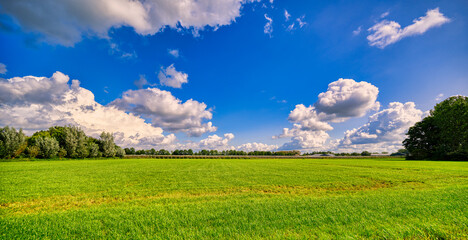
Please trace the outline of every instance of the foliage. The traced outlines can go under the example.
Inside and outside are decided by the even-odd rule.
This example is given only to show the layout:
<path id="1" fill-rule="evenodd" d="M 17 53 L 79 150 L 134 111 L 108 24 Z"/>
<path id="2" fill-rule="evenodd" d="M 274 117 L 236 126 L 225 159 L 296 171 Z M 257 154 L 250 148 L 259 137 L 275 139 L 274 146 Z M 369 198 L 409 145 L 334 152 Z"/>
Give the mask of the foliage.
<path id="1" fill-rule="evenodd" d="M 59 144 L 57 140 L 53 138 L 49 137 L 37 137 L 35 141 L 36 146 L 39 147 L 40 152 L 39 155 L 42 158 L 48 158 L 55 157 L 57 154 L 59 150 Z"/>
<path id="2" fill-rule="evenodd" d="M 24 151 L 26 147 L 25 142 L 26 137 L 23 133 L 21 128 L 18 132 L 17 132 L 15 128 L 7 126 L 3 128 L 0 128 L 0 158 L 14 158 L 18 156 Z"/>
<path id="3" fill-rule="evenodd" d="M 86 145 L 87 141 L 87 137 L 83 130 L 80 128 L 76 126 L 68 126 L 63 129 L 63 139 L 64 143 L 63 147 L 67 152 L 67 157 L 72 158 L 84 158 L 88 156 L 89 155 L 87 146 Z"/>
<path id="4" fill-rule="evenodd" d="M 89 154 L 88 157 L 93 158 L 100 157 L 98 156 L 102 155 L 99 150 L 99 145 L 97 143 L 90 141 L 87 145 Z"/>
<path id="5" fill-rule="evenodd" d="M 437 104 L 427 117 L 410 128 L 407 134 L 409 136 L 402 142 L 409 153 L 407 159 L 425 159 L 448 160 L 468 160 L 468 97 L 462 96 L 453 96 Z"/>
<path id="6" fill-rule="evenodd" d="M 104 157 L 114 157 L 116 153 L 116 151 L 113 134 L 112 133 L 102 132 L 100 136 L 100 150 L 101 150 Z"/>
<path id="7" fill-rule="evenodd" d="M 125 152 L 121 147 L 117 146 L 115 146 L 115 156 L 121 158 L 123 158 L 125 156 Z"/>
<path id="8" fill-rule="evenodd" d="M 38 156 L 40 152 L 40 148 L 36 146 L 29 146 L 28 148 L 27 146 L 26 152 L 28 157 L 30 158 L 34 158 Z"/>
<path id="9" fill-rule="evenodd" d="M 64 148 L 60 147 L 58 152 L 57 155 L 59 158 L 64 158 L 67 154 L 67 152 Z"/>
<path id="10" fill-rule="evenodd" d="M 115 157 L 113 156 L 123 157 L 126 152 L 122 149 L 115 145 L 112 133 L 102 133 L 100 140 L 87 136 L 79 127 L 73 126 L 54 126 L 46 130 L 36 132 L 30 137 L 26 137 L 21 130 L 18 132 L 13 128 L 7 126 L 0 129 L 0 158 L 28 157 L 33 158 L 37 157 L 44 158 L 51 158 L 57 156 L 61 158 L 65 157 L 70 158 L 93 158 L 105 156 L 108 157 Z M 149 152 L 153 154 L 157 154 L 157 150 L 151 149 Z"/>
<path id="11" fill-rule="evenodd" d="M 361 156 L 371 156 L 371 153 L 367 151 L 363 151 L 361 154 Z"/>

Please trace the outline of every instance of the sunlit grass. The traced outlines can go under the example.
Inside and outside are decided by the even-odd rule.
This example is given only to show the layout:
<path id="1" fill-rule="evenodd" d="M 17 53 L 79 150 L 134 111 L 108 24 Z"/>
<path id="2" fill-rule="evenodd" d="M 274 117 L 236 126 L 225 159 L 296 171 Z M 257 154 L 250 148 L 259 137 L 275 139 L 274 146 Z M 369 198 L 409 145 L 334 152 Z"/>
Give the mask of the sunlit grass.
<path id="1" fill-rule="evenodd" d="M 404 161 L 400 159 L 115 159 L 105 160 L 15 162 L 0 162 L 0 237 L 4 239 L 27 238 L 203 238 L 331 238 L 353 239 L 370 238 L 429 238 L 468 239 L 468 163 L 462 162 Z"/>

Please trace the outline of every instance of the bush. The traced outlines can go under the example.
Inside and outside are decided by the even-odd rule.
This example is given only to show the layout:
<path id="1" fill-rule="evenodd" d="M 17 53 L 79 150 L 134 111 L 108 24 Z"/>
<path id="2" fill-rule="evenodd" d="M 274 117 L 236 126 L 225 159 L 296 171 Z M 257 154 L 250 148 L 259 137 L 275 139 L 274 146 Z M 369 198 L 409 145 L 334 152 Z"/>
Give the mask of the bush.
<path id="1" fill-rule="evenodd" d="M 27 155 L 28 157 L 33 158 L 37 157 L 39 155 L 40 151 L 39 147 L 35 146 L 30 146 L 26 148 Z"/>
<path id="2" fill-rule="evenodd" d="M 58 151 L 57 156 L 60 158 L 64 158 L 67 154 L 67 152 L 64 148 L 60 147 Z"/>

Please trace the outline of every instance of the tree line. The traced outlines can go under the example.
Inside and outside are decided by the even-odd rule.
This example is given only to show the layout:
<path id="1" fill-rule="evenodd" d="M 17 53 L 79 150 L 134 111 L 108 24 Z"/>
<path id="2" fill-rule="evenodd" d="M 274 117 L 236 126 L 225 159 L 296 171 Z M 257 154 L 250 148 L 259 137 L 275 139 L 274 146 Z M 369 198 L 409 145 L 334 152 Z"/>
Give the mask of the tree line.
<path id="1" fill-rule="evenodd" d="M 113 134 L 106 132 L 102 132 L 99 139 L 94 138 L 86 135 L 82 129 L 76 126 L 56 126 L 52 127 L 47 130 L 39 131 L 35 133 L 30 137 L 26 136 L 21 129 L 18 131 L 12 127 L 7 126 L 0 129 L 0 158 L 7 158 L 5 159 L 26 157 L 33 158 L 44 158 L 44 159 L 57 157 L 62 158 L 87 158 L 110 157 L 123 157 L 125 154 L 124 150 L 115 144 Z"/>
<path id="2" fill-rule="evenodd" d="M 164 149 L 157 150 L 153 149 L 146 150 L 142 149 L 140 150 L 136 150 L 133 148 L 124 148 L 125 153 L 128 155 L 192 155 L 215 156 L 242 156 L 240 155 L 248 156 L 246 155 L 255 156 L 293 156 L 300 155 L 300 151 L 253 151 L 249 152 L 234 150 L 224 150 L 220 151 L 216 150 L 209 150 L 203 149 L 198 151 L 194 151 L 191 149 L 177 149 L 172 152 Z"/>

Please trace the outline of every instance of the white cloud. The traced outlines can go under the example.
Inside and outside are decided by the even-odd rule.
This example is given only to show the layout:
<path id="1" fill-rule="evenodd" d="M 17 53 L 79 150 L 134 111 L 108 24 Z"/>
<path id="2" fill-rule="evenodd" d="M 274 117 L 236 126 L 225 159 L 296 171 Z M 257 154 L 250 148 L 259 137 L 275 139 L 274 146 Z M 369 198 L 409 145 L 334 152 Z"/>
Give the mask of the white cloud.
<path id="1" fill-rule="evenodd" d="M 307 24 L 304 20 L 305 16 L 303 16 L 301 17 L 296 19 L 297 23 L 299 24 L 299 28 L 301 28 Z"/>
<path id="2" fill-rule="evenodd" d="M 370 46 L 375 46 L 379 48 L 384 48 L 389 45 L 394 43 L 406 37 L 422 34 L 431 28 L 435 27 L 440 26 L 450 21 L 451 20 L 440 13 L 438 8 L 426 11 L 426 15 L 417 19 L 413 20 L 413 24 L 410 25 L 402 29 L 399 23 L 393 21 L 383 20 L 367 30 L 372 33 L 367 37 Z"/>
<path id="3" fill-rule="evenodd" d="M 0 63 L 0 74 L 5 74 L 7 71 L 6 65 L 2 63 Z"/>
<path id="4" fill-rule="evenodd" d="M 69 77 L 57 71 L 51 78 L 30 76 L 7 79 L 0 79 L 0 125 L 8 125 L 24 129 L 27 134 L 31 134 L 36 131 L 46 129 L 54 125 L 62 125 L 71 124 L 80 126 L 87 134 L 97 138 L 102 131 L 115 132 L 116 141 L 120 146 L 157 147 L 163 147 L 172 145 L 176 140 L 173 134 L 165 136 L 162 129 L 147 123 L 141 118 L 131 113 L 127 113 L 112 106 L 104 106 L 94 101 L 94 94 L 90 91 L 81 87 L 78 80 L 69 81 Z"/>
<path id="5" fill-rule="evenodd" d="M 249 152 L 256 151 L 275 151 L 279 148 L 278 147 L 277 145 L 270 145 L 262 143 L 253 142 L 251 143 L 246 143 L 238 146 L 235 148 L 239 151 Z"/>
<path id="6" fill-rule="evenodd" d="M 177 49 L 168 49 L 168 53 L 172 56 L 176 58 L 180 57 L 179 56 L 179 50 Z"/>
<path id="7" fill-rule="evenodd" d="M 336 122 L 341 122 L 353 117 L 359 117 L 364 116 L 369 110 L 378 110 L 381 105 L 377 102 L 378 88 L 371 84 L 366 82 L 357 82 L 351 79 L 340 79 L 329 84 L 327 91 L 319 94 L 317 102 L 312 106 L 307 107 L 299 103 L 289 115 L 288 120 L 294 124 L 293 129 L 284 128 L 283 133 L 273 138 L 291 138 L 291 142 L 285 144 L 279 149 L 323 149 L 329 136 L 326 132 L 334 129 L 329 123 Z"/>
<path id="8" fill-rule="evenodd" d="M 267 16 L 267 14 L 264 14 L 264 16 L 267 21 L 267 22 L 264 27 L 264 33 L 270 36 L 271 38 L 273 30 L 272 22 L 273 24 L 273 19 Z"/>
<path id="9" fill-rule="evenodd" d="M 149 84 L 149 83 L 144 75 L 140 75 L 140 78 L 139 79 L 134 81 L 134 85 L 138 87 L 140 89 L 144 87 L 144 86 Z"/>
<path id="10" fill-rule="evenodd" d="M 359 26 L 359 27 L 351 33 L 355 36 L 356 36 L 360 34 L 362 29 L 362 26 Z"/>
<path id="11" fill-rule="evenodd" d="M 181 88 L 182 84 L 187 83 L 188 81 L 188 74 L 181 72 L 177 71 L 174 66 L 174 64 L 169 65 L 165 70 L 162 66 L 160 72 L 159 70 L 158 79 L 160 80 L 160 84 L 162 85 L 171 87 L 176 88 Z"/>
<path id="12" fill-rule="evenodd" d="M 440 95 L 439 93 L 435 99 L 436 101 L 440 101 L 444 98 L 444 94 L 442 93 L 440 93 Z"/>
<path id="13" fill-rule="evenodd" d="M 120 46 L 118 44 L 114 43 L 109 40 L 110 52 L 110 53 L 118 56 L 122 59 L 133 59 L 137 58 L 137 55 L 135 51 L 134 50 L 130 51 L 126 51 L 122 50 Z"/>
<path id="14" fill-rule="evenodd" d="M 380 18 L 384 18 L 388 16 L 390 12 L 389 11 L 382 13 L 380 16 Z"/>
<path id="15" fill-rule="evenodd" d="M 198 149 L 209 149 L 224 150 L 231 149 L 233 148 L 229 146 L 229 142 L 235 137 L 232 133 L 226 133 L 225 135 L 224 133 L 224 137 L 220 137 L 216 134 L 208 136 L 207 138 L 201 140 L 198 144 Z"/>
<path id="16" fill-rule="evenodd" d="M 320 93 L 318 97 L 318 100 L 314 105 L 317 111 L 329 115 L 327 118 L 332 118 L 332 121 L 337 122 L 345 120 L 346 118 L 355 117 L 360 117 L 366 114 L 367 111 L 372 110 L 378 110 L 380 106 L 379 102 L 376 101 L 379 92 L 378 88 L 371 84 L 363 81 L 361 82 L 357 82 L 352 79 L 342 79 L 342 78 L 337 81 L 330 83 L 326 92 Z"/>
<path id="17" fill-rule="evenodd" d="M 275 139 L 282 138 L 291 138 L 291 141 L 284 144 L 278 150 L 302 150 L 306 149 L 311 150 L 311 149 L 316 150 L 323 150 L 326 146 L 325 147 L 326 142 L 329 138 L 329 135 L 325 131 L 321 130 L 304 130 L 300 124 L 294 124 L 294 127 L 292 129 L 286 128 L 283 129 L 283 133 L 277 136 L 272 137 Z"/>
<path id="18" fill-rule="evenodd" d="M 402 142 L 405 138 L 405 135 L 409 128 L 422 119 L 426 115 L 422 111 L 416 108 L 413 102 L 402 103 L 394 102 L 389 104 L 388 108 L 376 113 L 369 117 L 368 122 L 361 127 L 346 131 L 344 138 L 340 141 L 339 148 L 350 149 L 354 149 L 358 148 L 363 149 L 380 151 L 384 148 L 384 150 L 393 150 L 401 148 Z"/>
<path id="19" fill-rule="evenodd" d="M 174 134 L 165 135 L 161 127 L 186 132 L 190 135 L 198 136 L 204 133 L 216 131 L 211 122 L 203 123 L 204 120 L 212 118 L 212 114 L 205 104 L 190 99 L 183 103 L 169 92 L 154 88 L 127 91 L 123 93 L 123 97 L 107 105 L 96 103 L 93 92 L 81 87 L 79 80 L 72 80 L 66 75 L 60 72 L 55 72 L 51 78 L 30 76 L 7 79 L 0 79 L 0 126 L 8 125 L 17 128 L 23 128 L 26 134 L 30 135 L 36 131 L 43 130 L 55 125 L 63 126 L 70 124 L 81 127 L 89 136 L 98 137 L 102 131 L 113 132 L 118 145 L 124 147 L 134 147 L 139 149 L 162 148 L 170 150 L 179 149 L 213 149 L 222 150 L 237 149 L 247 151 L 259 150 L 264 151 L 271 151 L 277 149 L 277 145 L 269 145 L 261 143 L 247 143 L 236 147 L 229 145 L 235 134 L 227 133 L 222 136 L 213 134 L 197 142 L 189 141 L 185 143 L 180 143 Z M 151 123 L 145 122 L 150 119 Z"/>
<path id="20" fill-rule="evenodd" d="M 117 99 L 110 103 L 110 106 L 115 106 L 122 110 L 136 114 L 150 119 L 153 126 L 161 127 L 167 131 L 176 132 L 184 132 L 191 136 L 199 136 L 204 133 L 217 131 L 217 128 L 213 126 L 211 122 L 205 122 L 205 120 L 210 120 L 212 117 L 211 109 L 207 109 L 206 104 L 190 99 L 183 103 L 169 92 L 155 88 L 146 88 L 148 89 L 130 90 L 123 93 L 121 98 Z"/>
<path id="21" fill-rule="evenodd" d="M 289 20 L 291 16 L 286 9 L 284 11 L 285 21 L 289 21 Z"/>
<path id="22" fill-rule="evenodd" d="M 2 12 L 13 16 L 25 30 L 42 33 L 49 42 L 70 46 L 79 41 L 84 36 L 96 36 L 107 39 L 109 29 L 124 26 L 132 27 L 140 35 L 153 35 L 167 27 L 178 29 L 191 29 L 197 32 L 208 26 L 215 28 L 231 24 L 239 16 L 243 5 L 253 1 L 249 0 L 225 0 L 221 1 L 205 0 L 188 0 L 184 1 L 162 0 L 148 0 L 144 1 L 128 0 L 58 0 L 40 1 L 18 0 L 13 1 L 7 0 L 0 0 Z"/>

